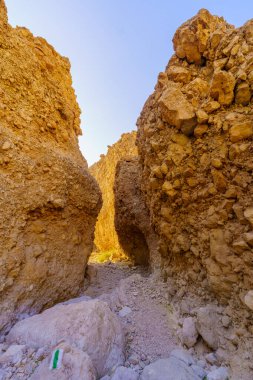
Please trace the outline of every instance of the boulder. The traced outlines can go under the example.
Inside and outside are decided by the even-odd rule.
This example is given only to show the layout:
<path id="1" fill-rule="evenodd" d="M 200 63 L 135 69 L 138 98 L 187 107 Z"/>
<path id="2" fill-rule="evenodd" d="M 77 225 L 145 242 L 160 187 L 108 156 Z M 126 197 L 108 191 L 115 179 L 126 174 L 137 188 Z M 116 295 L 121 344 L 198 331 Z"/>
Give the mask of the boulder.
<path id="1" fill-rule="evenodd" d="M 189 318 L 184 319 L 182 331 L 182 341 L 188 348 L 192 347 L 196 344 L 198 336 L 198 332 L 196 328 L 196 324 L 193 318 L 191 317 L 187 317 Z"/>
<path id="2" fill-rule="evenodd" d="M 114 373 L 111 378 L 111 380 L 137 380 L 139 379 L 139 375 L 132 369 L 121 366 L 119 367 L 118 367 Z"/>
<path id="3" fill-rule="evenodd" d="M 199 380 L 198 374 L 195 374 L 191 367 L 181 360 L 175 357 L 171 357 L 167 359 L 160 359 L 144 368 L 143 372 L 139 380 L 176 380 L 174 379 L 181 380 Z"/>
<path id="4" fill-rule="evenodd" d="M 228 369 L 224 367 L 220 367 L 220 368 L 213 370 L 207 374 L 207 380 L 229 380 L 229 376 Z"/>
<path id="5" fill-rule="evenodd" d="M 189 366 L 190 366 L 194 363 L 194 359 L 193 358 L 186 350 L 180 349 L 175 349 L 171 351 L 170 356 L 171 357 L 173 357 L 183 362 Z"/>
<path id="6" fill-rule="evenodd" d="M 120 323 L 116 315 L 112 313 L 107 305 L 103 302 L 96 300 L 92 300 L 64 305 L 57 305 L 45 311 L 41 314 L 31 317 L 17 323 L 11 330 L 7 338 L 8 342 L 13 343 L 26 344 L 34 348 L 47 347 L 53 349 L 61 340 L 75 348 L 87 353 L 90 357 L 99 376 L 105 375 L 113 366 L 122 364 L 124 357 L 123 353 L 124 345 L 124 338 Z"/>
<path id="7" fill-rule="evenodd" d="M 244 121 L 246 122 L 237 123 L 232 126 L 229 131 L 230 135 L 230 140 L 234 143 L 253 136 L 253 129 L 252 122 L 248 121 Z"/>
<path id="8" fill-rule="evenodd" d="M 196 125 L 196 119 L 194 109 L 190 103 L 188 102 L 186 98 L 181 91 L 179 86 L 171 81 L 168 87 L 159 100 L 159 106 L 161 114 L 162 119 L 168 123 L 180 129 L 184 127 L 192 127 Z"/>
<path id="9" fill-rule="evenodd" d="M 200 65 L 204 57 L 204 54 L 207 49 L 209 36 L 215 31 L 218 31 L 222 25 L 222 20 L 217 17 L 213 16 L 205 9 L 201 9 L 196 16 L 192 18 L 188 21 L 183 24 L 176 32 L 173 39 L 174 49 L 177 56 L 181 59 L 186 59 L 190 63 L 195 63 L 196 65 Z M 219 40 L 218 40 L 213 48 L 217 47 Z"/>
<path id="10" fill-rule="evenodd" d="M 215 350 L 218 349 L 219 343 L 218 327 L 219 325 L 219 317 L 216 310 L 216 307 L 211 305 L 207 305 L 206 307 L 202 307 L 197 310 L 197 318 L 196 327 L 198 332 L 209 347 Z"/>
<path id="11" fill-rule="evenodd" d="M 217 100 L 220 104 L 225 105 L 230 105 L 234 99 L 234 95 L 235 79 L 232 73 L 225 71 L 221 70 L 216 72 L 215 71 L 212 81 L 210 91 L 210 93 L 214 100 Z"/>

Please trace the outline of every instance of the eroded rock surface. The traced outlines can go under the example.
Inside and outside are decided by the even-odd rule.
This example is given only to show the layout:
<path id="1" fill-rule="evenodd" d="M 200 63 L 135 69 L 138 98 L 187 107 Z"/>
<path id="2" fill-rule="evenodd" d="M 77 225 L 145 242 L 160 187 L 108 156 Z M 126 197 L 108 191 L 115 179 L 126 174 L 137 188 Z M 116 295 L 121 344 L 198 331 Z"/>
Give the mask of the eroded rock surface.
<path id="1" fill-rule="evenodd" d="M 102 192 L 103 201 L 103 205 L 98 218 L 95 231 L 95 245 L 99 250 L 104 251 L 114 250 L 118 256 L 122 250 L 119 243 L 117 234 L 114 225 L 114 196 L 113 189 L 117 162 L 126 156 L 137 156 L 137 148 L 135 144 L 136 138 L 136 133 L 134 130 L 133 132 L 124 134 L 121 137 L 116 143 L 109 147 L 106 155 L 101 155 L 101 158 L 98 162 L 91 166 L 90 170 L 91 174 L 95 177 L 98 182 Z"/>
<path id="2" fill-rule="evenodd" d="M 145 203 L 144 197 L 141 191 L 141 167 L 137 158 L 139 157 L 119 160 L 116 170 L 114 187 L 115 201 L 115 227 L 118 235 L 119 241 L 125 253 L 129 256 L 138 264 L 146 265 L 151 264 L 153 268 L 159 267 L 158 239 L 151 226 L 149 213 Z"/>
<path id="3" fill-rule="evenodd" d="M 11 330 L 7 338 L 7 343 L 21 343 L 35 349 L 45 347 L 52 350 L 59 342 L 63 342 L 89 355 L 98 374 L 101 377 L 107 373 L 112 367 L 123 364 L 124 354 L 124 338 L 120 323 L 116 317 L 105 303 L 97 300 L 91 300 L 89 301 L 82 301 L 66 305 L 57 305 L 45 311 L 41 314 L 31 317 L 17 323 Z"/>
<path id="4" fill-rule="evenodd" d="M 253 289 L 252 232 L 252 204 L 253 194 L 252 177 L 253 121 L 252 94 L 253 84 L 252 65 L 253 43 L 252 36 L 253 20 L 248 21 L 243 27 L 236 29 L 217 16 L 212 16 L 208 11 L 201 9 L 197 15 L 182 25 L 176 32 L 173 40 L 175 53 L 170 60 L 165 72 L 160 73 L 154 93 L 149 97 L 138 120 L 138 132 L 137 143 L 140 156 L 142 179 L 141 187 L 149 210 L 153 227 L 161 239 L 161 248 L 165 276 L 182 275 L 190 283 L 200 281 L 214 291 L 225 300 L 233 294 L 238 294 L 232 299 L 238 309 L 242 308 L 245 295 Z M 245 316 L 249 319 L 249 314 L 245 311 Z"/>
<path id="5" fill-rule="evenodd" d="M 69 60 L 62 57 L 42 38 L 35 38 L 27 29 L 18 27 L 14 29 L 8 25 L 6 9 L 3 0 L 0 3 L 0 144 L 0 201 L 1 205 L 0 228 L 1 251 L 0 258 L 0 330 L 9 328 L 15 320 L 29 313 L 34 313 L 58 301 L 71 297 L 78 292 L 83 281 L 85 267 L 92 248 L 95 221 L 101 205 L 101 196 L 97 183 L 88 172 L 86 162 L 79 151 L 77 137 L 80 132 L 80 111 L 72 85 Z"/>

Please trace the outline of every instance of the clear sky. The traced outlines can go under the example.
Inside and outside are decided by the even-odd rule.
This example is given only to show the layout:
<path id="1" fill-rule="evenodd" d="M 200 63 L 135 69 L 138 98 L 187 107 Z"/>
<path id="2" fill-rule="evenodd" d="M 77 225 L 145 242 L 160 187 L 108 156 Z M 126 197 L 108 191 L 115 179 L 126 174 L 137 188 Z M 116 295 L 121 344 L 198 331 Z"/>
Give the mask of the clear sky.
<path id="1" fill-rule="evenodd" d="M 101 153 L 106 153 L 107 147 L 117 141 L 122 133 L 130 131 L 135 128 L 136 121 L 146 99 L 152 92 L 159 72 L 163 70 L 173 52 L 171 40 L 176 29 L 185 21 L 197 13 L 200 8 L 206 8 L 213 13 L 224 17 L 229 23 L 240 26 L 253 16 L 253 0 L 122 0 L 5 0 L 8 8 L 9 22 L 14 26 L 26 26 L 36 35 L 43 36 L 61 54 L 70 58 L 72 69 L 73 83 L 82 112 L 82 125 L 83 135 L 80 139 L 80 147 L 89 164 L 98 160 Z"/>

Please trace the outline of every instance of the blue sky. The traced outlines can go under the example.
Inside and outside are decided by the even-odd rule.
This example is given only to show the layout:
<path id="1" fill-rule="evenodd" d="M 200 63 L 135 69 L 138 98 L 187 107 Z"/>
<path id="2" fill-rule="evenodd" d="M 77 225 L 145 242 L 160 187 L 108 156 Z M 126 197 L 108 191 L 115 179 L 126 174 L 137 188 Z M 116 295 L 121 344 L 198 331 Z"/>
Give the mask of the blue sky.
<path id="1" fill-rule="evenodd" d="M 27 27 L 36 35 L 42 36 L 48 40 L 60 54 L 69 57 L 72 65 L 73 84 L 76 91 L 79 104 L 82 110 L 82 125 L 83 135 L 79 140 L 81 149 L 89 164 L 98 160 L 100 154 L 107 152 L 107 146 L 117 141 L 122 133 L 130 131 L 135 128 L 136 121 L 146 99 L 152 92 L 159 72 L 163 70 L 173 52 L 171 40 L 176 29 L 185 21 L 197 13 L 200 8 L 206 8 L 215 14 L 222 16 L 230 23 L 240 26 L 253 16 L 253 0 L 208 0 L 204 1 L 196 0 L 121 0 L 5 0 L 8 8 L 9 22 L 14 26 L 18 25 Z"/>

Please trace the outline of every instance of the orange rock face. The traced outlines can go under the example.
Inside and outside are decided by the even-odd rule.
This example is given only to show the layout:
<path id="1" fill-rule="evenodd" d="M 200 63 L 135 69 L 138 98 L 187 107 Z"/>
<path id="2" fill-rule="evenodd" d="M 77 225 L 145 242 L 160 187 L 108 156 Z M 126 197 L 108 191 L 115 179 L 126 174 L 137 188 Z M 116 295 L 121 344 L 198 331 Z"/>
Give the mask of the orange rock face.
<path id="1" fill-rule="evenodd" d="M 114 207 L 114 196 L 113 189 L 115 178 L 116 168 L 118 161 L 127 156 L 129 157 L 137 155 L 137 148 L 135 144 L 136 138 L 136 132 L 134 132 L 123 134 L 120 139 L 120 140 L 108 148 L 107 154 L 102 156 L 101 159 L 90 168 L 90 172 L 96 179 L 102 191 L 103 205 L 98 218 L 95 231 L 95 246 L 101 251 L 113 251 L 117 257 L 122 251 L 122 249 L 119 243 L 117 234 L 115 230 L 114 221 L 115 214 Z"/>
<path id="2" fill-rule="evenodd" d="M 138 120 L 138 133 L 137 142 L 140 158 L 142 177 L 141 186 L 150 215 L 152 225 L 160 239 L 160 249 L 163 259 L 163 270 L 168 275 L 181 274 L 191 283 L 204 280 L 210 288 L 226 299 L 233 293 L 237 293 L 242 301 L 245 294 L 253 288 L 252 233 L 252 225 L 248 210 L 252 209 L 253 189 L 252 177 L 253 121 L 252 96 L 253 84 L 252 65 L 253 43 L 252 35 L 253 25 L 252 19 L 238 30 L 226 23 L 223 18 L 212 16 L 207 10 L 201 10 L 197 15 L 182 25 L 176 32 L 173 40 L 175 52 L 164 73 L 160 73 L 154 93 L 148 99 Z"/>
<path id="3" fill-rule="evenodd" d="M 97 183 L 88 172 L 86 162 L 79 151 L 77 135 L 80 134 L 80 111 L 72 85 L 69 60 L 60 56 L 43 38 L 36 38 L 25 28 L 12 28 L 8 25 L 5 4 L 1 0 L 0 5 L 0 190 L 1 213 L 0 218 L 0 239 L 1 243 L 0 264 L 0 330 L 7 329 L 17 319 L 29 313 L 38 312 L 44 307 L 77 294 L 83 281 L 84 271 L 89 255 L 92 249 L 95 221 L 101 205 L 101 196 Z"/>

